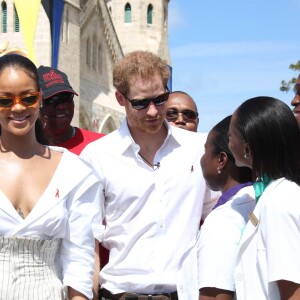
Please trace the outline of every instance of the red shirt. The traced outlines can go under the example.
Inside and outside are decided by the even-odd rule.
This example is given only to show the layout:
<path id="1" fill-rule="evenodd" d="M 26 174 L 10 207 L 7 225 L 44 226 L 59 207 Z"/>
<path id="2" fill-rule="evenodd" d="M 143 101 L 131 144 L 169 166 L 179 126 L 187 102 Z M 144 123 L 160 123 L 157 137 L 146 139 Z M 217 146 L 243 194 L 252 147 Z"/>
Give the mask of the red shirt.
<path id="1" fill-rule="evenodd" d="M 56 145 L 62 147 L 63 147 L 67 149 L 75 154 L 79 155 L 86 145 L 93 141 L 94 141 L 104 136 L 104 134 L 94 132 L 79 128 L 76 127 L 76 132 L 75 136 L 68 140 L 63 143 Z"/>

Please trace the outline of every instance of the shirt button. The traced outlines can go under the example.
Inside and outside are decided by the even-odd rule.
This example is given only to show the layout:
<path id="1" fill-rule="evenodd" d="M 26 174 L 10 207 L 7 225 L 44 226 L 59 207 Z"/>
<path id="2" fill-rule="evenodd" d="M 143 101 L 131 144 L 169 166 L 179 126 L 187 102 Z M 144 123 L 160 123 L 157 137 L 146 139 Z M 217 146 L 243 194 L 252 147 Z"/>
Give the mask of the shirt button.
<path id="1" fill-rule="evenodd" d="M 238 281 L 242 281 L 243 279 L 243 275 L 241 273 L 237 273 L 235 276 L 235 279 Z"/>

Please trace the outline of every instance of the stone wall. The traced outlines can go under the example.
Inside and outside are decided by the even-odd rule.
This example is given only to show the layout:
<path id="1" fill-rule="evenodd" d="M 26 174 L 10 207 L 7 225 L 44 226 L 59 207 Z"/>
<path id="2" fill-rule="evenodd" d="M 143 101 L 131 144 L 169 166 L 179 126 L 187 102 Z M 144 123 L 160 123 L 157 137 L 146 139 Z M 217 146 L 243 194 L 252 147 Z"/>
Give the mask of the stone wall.
<path id="1" fill-rule="evenodd" d="M 96 131 L 107 133 L 118 128 L 125 115 L 124 108 L 120 106 L 115 98 L 115 90 L 112 84 L 112 72 L 115 62 L 123 57 L 124 53 L 136 50 L 149 50 L 159 55 L 169 63 L 170 59 L 168 44 L 168 29 L 167 18 L 169 0 L 152 0 L 153 10 L 153 24 L 147 24 L 147 8 L 150 2 L 142 0 L 135 1 L 123 0 L 65 0 L 64 12 L 61 33 L 58 64 L 58 68 L 68 75 L 70 83 L 75 91 L 79 93 L 79 97 L 75 97 L 75 109 L 73 121 L 73 125 Z M 51 32 L 49 16 L 50 12 L 50 0 L 42 0 L 35 33 L 34 46 L 36 58 L 36 65 L 51 65 Z M 14 19 L 13 0 L 6 0 L 7 6 L 7 18 L 8 22 L 7 33 L 0 33 L 1 47 L 20 48 L 26 51 L 22 30 L 14 33 Z M 124 11 L 126 3 L 130 3 L 132 8 L 132 23 L 124 23 Z"/>

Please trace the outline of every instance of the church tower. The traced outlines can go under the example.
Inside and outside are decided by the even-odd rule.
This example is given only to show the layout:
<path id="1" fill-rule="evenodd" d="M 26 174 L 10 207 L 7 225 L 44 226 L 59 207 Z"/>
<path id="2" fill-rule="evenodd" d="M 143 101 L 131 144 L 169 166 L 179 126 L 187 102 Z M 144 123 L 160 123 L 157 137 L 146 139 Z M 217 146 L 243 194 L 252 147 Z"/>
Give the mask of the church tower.
<path id="1" fill-rule="evenodd" d="M 170 57 L 168 45 L 168 5 L 170 0 L 105 0 L 109 11 L 124 54 L 136 50 L 148 50 L 158 55 L 170 64 Z"/>

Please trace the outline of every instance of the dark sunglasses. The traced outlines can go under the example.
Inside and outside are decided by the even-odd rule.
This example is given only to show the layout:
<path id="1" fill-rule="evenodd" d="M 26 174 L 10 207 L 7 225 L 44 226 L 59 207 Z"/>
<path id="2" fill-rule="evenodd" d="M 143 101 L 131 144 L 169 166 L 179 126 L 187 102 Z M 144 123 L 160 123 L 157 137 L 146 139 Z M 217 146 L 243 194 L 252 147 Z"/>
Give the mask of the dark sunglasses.
<path id="1" fill-rule="evenodd" d="M 157 106 L 163 105 L 168 100 L 170 92 L 169 91 L 167 87 L 167 92 L 164 93 L 152 98 L 136 99 L 130 99 L 123 95 L 125 99 L 127 99 L 131 104 L 134 109 L 138 110 L 145 109 L 149 106 L 150 102 L 152 102 Z"/>
<path id="2" fill-rule="evenodd" d="M 9 109 L 16 105 L 18 103 L 26 107 L 29 107 L 35 104 L 41 97 L 41 92 L 32 92 L 34 93 L 29 93 L 23 96 L 0 96 L 0 108 L 3 109 Z"/>
<path id="3" fill-rule="evenodd" d="M 72 93 L 66 92 L 68 93 L 61 93 L 55 94 L 55 95 L 45 99 L 44 102 L 45 105 L 51 105 L 62 104 L 71 103 L 73 102 L 74 94 Z"/>
<path id="4" fill-rule="evenodd" d="M 198 115 L 198 113 L 194 111 L 190 110 L 184 110 L 179 112 L 178 110 L 174 109 L 168 109 L 166 115 L 166 119 L 169 121 L 176 121 L 178 118 L 179 114 L 182 114 L 183 119 L 187 122 L 190 121 L 194 121 L 197 119 Z"/>

